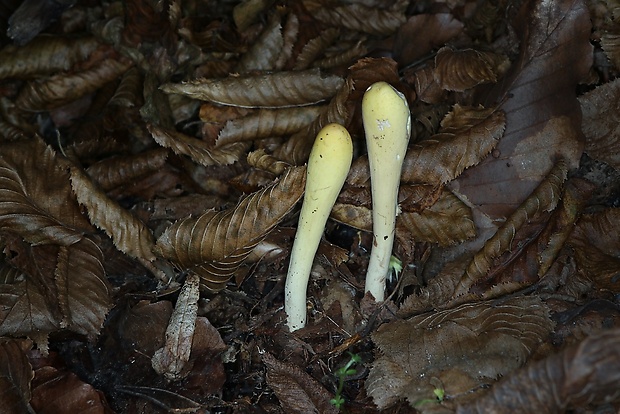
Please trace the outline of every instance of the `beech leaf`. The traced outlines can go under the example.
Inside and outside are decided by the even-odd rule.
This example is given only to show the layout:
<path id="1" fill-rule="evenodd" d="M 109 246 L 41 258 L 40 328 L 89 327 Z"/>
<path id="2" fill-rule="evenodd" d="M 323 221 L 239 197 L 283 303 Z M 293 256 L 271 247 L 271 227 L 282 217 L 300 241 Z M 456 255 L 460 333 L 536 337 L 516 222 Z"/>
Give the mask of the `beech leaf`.
<path id="1" fill-rule="evenodd" d="M 492 219 L 501 219 L 508 216 L 531 193 L 558 158 L 564 158 L 569 169 L 578 165 L 583 148 L 583 140 L 580 128 L 580 109 L 575 93 L 577 83 L 587 76 L 592 62 L 592 47 L 590 43 L 590 22 L 587 8 L 582 0 L 543 1 L 531 0 L 522 3 L 512 24 L 520 41 L 520 56 L 485 99 L 490 102 L 502 102 L 499 108 L 506 113 L 506 130 L 494 157 L 489 157 L 474 169 L 467 170 L 458 180 L 459 190 L 469 201 Z"/>
<path id="2" fill-rule="evenodd" d="M 382 353 L 374 363 L 365 385 L 368 393 L 380 410 L 404 397 L 412 406 L 425 399 L 434 398 L 433 391 L 436 387 L 432 382 L 432 378 L 437 378 L 443 385 L 446 396 L 454 398 L 491 382 L 524 364 L 533 350 L 551 331 L 554 325 L 549 316 L 549 309 L 536 297 L 520 297 L 503 300 L 463 305 L 453 309 L 420 315 L 406 320 L 395 321 L 383 325 L 371 336 Z"/>
<path id="3" fill-rule="evenodd" d="M 580 343 L 550 356 L 543 360 L 535 362 L 511 374 L 492 387 L 490 391 L 476 399 L 473 403 L 458 407 L 456 414 L 494 413 L 502 414 L 534 412 L 539 413 L 560 413 L 584 408 L 589 405 L 616 402 L 620 400 L 620 390 L 618 386 L 620 379 L 620 329 L 616 328 L 598 333 L 586 338 Z"/>
<path id="4" fill-rule="evenodd" d="M 152 261 L 155 257 L 152 251 L 154 246 L 154 239 L 150 229 L 130 212 L 122 207 L 115 201 L 108 197 L 101 189 L 96 186 L 83 170 L 76 168 L 71 168 L 71 185 L 79 203 L 87 208 L 89 217 L 95 225 L 105 231 L 108 236 L 112 239 L 116 248 L 132 257 Z"/>
<path id="5" fill-rule="evenodd" d="M 0 144 L 0 173 L 0 225 L 4 231 L 10 231 L 19 235 L 32 244 L 52 243 L 64 245 L 70 245 L 80 240 L 84 233 L 93 231 L 93 227 L 83 216 L 71 190 L 69 182 L 68 163 L 61 160 L 52 149 L 46 146 L 39 138 L 32 140 Z"/>
<path id="6" fill-rule="evenodd" d="M 309 105 L 328 99 L 339 89 L 344 80 L 338 76 L 323 74 L 317 69 L 289 72 L 278 72 L 271 74 L 240 77 L 230 77 L 222 79 L 204 79 L 178 84 L 164 84 L 159 88 L 167 94 L 175 93 L 182 94 L 196 99 L 234 106 L 267 108 Z"/>
<path id="7" fill-rule="evenodd" d="M 34 376 L 31 364 L 29 363 L 26 353 L 32 346 L 31 340 L 21 340 L 0 338 L 0 404 L 3 408 L 4 414 L 21 414 L 29 411 L 29 402 L 31 397 L 30 386 L 31 381 Z"/>
<path id="8" fill-rule="evenodd" d="M 330 403 L 331 396 L 324 387 L 296 365 L 280 361 L 268 353 L 263 353 L 262 359 L 267 368 L 267 382 L 278 398 L 284 410 L 293 413 L 316 413 L 335 414 L 339 412 L 338 408 Z"/>
<path id="9" fill-rule="evenodd" d="M 265 236 L 293 207 L 304 193 L 306 167 L 297 167 L 289 170 L 275 183 L 243 198 L 234 208 L 218 212 L 209 211 L 197 218 L 190 217 L 176 222 L 163 233 L 157 241 L 156 248 L 159 255 L 170 260 L 181 268 L 193 271 L 201 275 L 202 283 L 215 290 L 221 289 L 252 250 Z"/>

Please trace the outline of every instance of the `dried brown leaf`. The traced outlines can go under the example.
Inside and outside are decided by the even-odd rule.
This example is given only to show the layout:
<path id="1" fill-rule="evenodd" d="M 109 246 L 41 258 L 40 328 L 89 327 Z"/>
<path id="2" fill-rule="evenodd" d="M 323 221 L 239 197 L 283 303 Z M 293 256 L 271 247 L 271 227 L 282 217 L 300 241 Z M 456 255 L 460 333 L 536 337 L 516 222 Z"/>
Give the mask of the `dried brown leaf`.
<path id="1" fill-rule="evenodd" d="M 110 190 L 120 185 L 125 184 L 150 172 L 153 172 L 163 167 L 169 153 L 166 149 L 160 148 L 149 151 L 145 151 L 136 155 L 124 156 L 120 156 L 106 159 L 89 166 L 86 172 L 103 190 Z"/>
<path id="2" fill-rule="evenodd" d="M 385 36 L 394 33 L 406 20 L 404 13 L 400 11 L 394 11 L 370 7 L 360 4 L 345 4 L 341 6 L 331 7 L 327 7 L 314 0 L 304 0 L 304 5 L 317 20 L 334 27 L 342 27 L 353 30 L 379 36 Z"/>
<path id="3" fill-rule="evenodd" d="M 170 380 L 178 380 L 184 378 L 187 374 L 186 364 L 189 360 L 192 347 L 192 343 L 196 324 L 198 305 L 198 300 L 200 295 L 199 286 L 199 276 L 192 274 L 187 277 L 181 290 L 166 330 L 166 341 L 163 347 L 156 351 L 151 360 L 153 369 L 159 374 L 164 376 Z"/>
<path id="4" fill-rule="evenodd" d="M 587 407 L 591 404 L 600 405 L 606 403 L 618 402 L 620 398 L 620 390 L 618 386 L 620 379 L 620 329 L 611 329 L 587 338 L 577 345 L 566 349 L 543 360 L 532 363 L 508 376 L 492 387 L 490 391 L 469 404 L 458 408 L 456 412 L 460 414 L 489 413 L 561 413 Z"/>
<path id="5" fill-rule="evenodd" d="M 108 406 L 104 396 L 91 385 L 82 381 L 78 376 L 71 372 L 58 370 L 50 366 L 36 369 L 33 384 L 32 397 L 31 404 L 36 413 L 61 413 L 66 412 L 88 414 L 113 414 L 112 410 Z"/>
<path id="6" fill-rule="evenodd" d="M 332 397 L 324 387 L 296 365 L 289 363 L 279 361 L 269 353 L 265 352 L 261 357 L 267 368 L 267 382 L 269 386 L 275 393 L 278 398 L 283 409 L 288 412 L 295 413 L 316 413 L 335 414 L 339 412 L 337 408 L 329 402 Z"/>
<path id="7" fill-rule="evenodd" d="M 463 305 L 454 309 L 420 315 L 407 320 L 399 320 L 382 325 L 373 335 L 373 340 L 381 351 L 381 355 L 374 363 L 365 385 L 367 391 L 379 408 L 384 408 L 402 398 L 406 398 L 410 404 L 414 405 L 422 400 L 434 398 L 433 391 L 436 387 L 432 378 L 438 379 L 447 397 L 456 398 L 496 379 L 523 365 L 537 345 L 545 339 L 553 328 L 548 309 L 538 297 L 519 297 L 489 302 Z"/>
<path id="8" fill-rule="evenodd" d="M 204 166 L 233 164 L 244 156 L 251 143 L 247 142 L 236 142 L 217 148 L 212 147 L 205 142 L 197 138 L 191 137 L 180 132 L 153 124 L 148 124 L 147 127 L 156 142 L 164 147 L 172 149 L 176 154 L 187 155 L 195 162 Z"/>
<path id="9" fill-rule="evenodd" d="M 513 243 L 516 238 L 520 237 L 520 232 L 532 230 L 528 228 L 528 223 L 553 210 L 559 202 L 567 172 L 566 164 L 560 160 L 550 172 L 547 179 L 543 182 L 484 244 L 472 257 L 466 254 L 444 267 L 441 273 L 429 281 L 428 286 L 424 287 L 419 294 L 410 295 L 404 302 L 399 311 L 399 315 L 406 316 L 432 309 L 445 309 L 470 301 L 480 300 L 481 297 L 488 299 L 512 292 L 524 286 L 518 282 L 493 286 L 484 292 L 472 291 L 472 287 L 484 278 L 502 254 L 515 255 L 523 250 L 524 245 L 518 249 L 514 249 Z M 534 274 L 537 273 L 539 263 L 536 258 Z"/>
<path id="10" fill-rule="evenodd" d="M 395 59 L 399 62 L 401 66 L 408 66 L 428 54 L 433 50 L 442 46 L 462 32 L 464 27 L 463 23 L 456 19 L 452 13 L 438 13 L 434 14 L 418 14 L 408 17 L 407 21 L 401 26 L 396 34 L 394 45 L 394 51 Z"/>
<path id="11" fill-rule="evenodd" d="M 39 36 L 25 46 L 7 45 L 0 52 L 0 79 L 11 78 L 27 79 L 36 76 L 69 70 L 76 63 L 84 60 L 101 44 L 93 37 L 71 37 L 49 36 Z"/>
<path id="12" fill-rule="evenodd" d="M 193 271 L 200 275 L 202 283 L 215 290 L 221 289 L 255 246 L 293 207 L 302 196 L 305 186 L 305 167 L 298 167 L 290 170 L 275 183 L 242 199 L 235 207 L 220 212 L 210 211 L 197 218 L 187 218 L 173 224 L 158 238 L 156 247 L 158 254 L 172 261 L 181 268 Z"/>
<path id="13" fill-rule="evenodd" d="M 403 212 L 397 216 L 396 239 L 403 245 L 407 245 L 410 241 L 436 243 L 441 246 L 449 245 L 461 242 L 474 237 L 476 232 L 471 210 L 466 204 L 449 191 L 444 190 L 435 204 L 419 212 Z"/>
<path id="14" fill-rule="evenodd" d="M 508 216 L 535 188 L 559 157 L 565 159 L 569 168 L 577 167 L 583 148 L 579 104 L 575 95 L 576 86 L 589 72 L 592 60 L 592 47 L 590 43 L 590 22 L 587 8 L 581 0 L 567 0 L 550 2 L 530 0 L 522 3 L 513 24 L 520 41 L 520 56 L 488 96 L 486 101 L 503 101 L 499 108 L 506 113 L 506 131 L 497 148 L 496 157 L 489 157 L 474 169 L 469 170 L 458 179 L 459 190 L 469 201 L 492 219 L 502 219 Z"/>
<path id="15" fill-rule="evenodd" d="M 236 67 L 235 71 L 239 73 L 246 73 L 254 71 L 267 71 L 276 69 L 275 63 L 282 52 L 284 44 L 284 40 L 282 32 L 281 17 L 279 13 L 273 13 L 270 18 L 266 26 L 247 52 L 242 55 Z"/>
<path id="16" fill-rule="evenodd" d="M 96 186 L 83 170 L 76 168 L 71 168 L 71 186 L 79 202 L 87 208 L 89 217 L 92 223 L 106 232 L 120 251 L 132 257 L 151 261 L 155 259 L 153 252 L 154 242 L 153 234 L 146 226 L 129 211 L 121 207 L 118 203 L 107 196 L 101 189 Z"/>
<path id="17" fill-rule="evenodd" d="M 309 105 L 331 98 L 343 83 L 343 79 L 335 75 L 322 74 L 318 69 L 311 70 L 288 72 L 278 72 L 271 74 L 242 77 L 230 77 L 222 79 L 206 79 L 178 84 L 164 84 L 159 88 L 166 93 L 179 93 L 196 99 L 234 106 L 247 107 L 258 107 L 267 108 Z"/>
<path id="18" fill-rule="evenodd" d="M 117 78 L 133 65 L 129 60 L 122 58 L 117 59 L 108 58 L 103 60 L 92 68 L 73 74 L 58 74 L 44 80 L 35 80 L 28 83 L 20 92 L 16 100 L 16 106 L 27 111 L 36 111 L 47 110 L 61 106 L 97 90 L 110 81 Z"/>
<path id="19" fill-rule="evenodd" d="M 215 146 L 220 147 L 234 142 L 254 140 L 291 134 L 304 128 L 311 124 L 319 115 L 324 108 L 320 106 L 308 106 L 306 107 L 282 108 L 277 110 L 265 109 L 261 109 L 247 116 L 228 121 L 219 134 Z"/>
<path id="20" fill-rule="evenodd" d="M 579 99 L 583 116 L 582 123 L 582 129 L 586 137 L 585 151 L 591 157 L 605 162 L 617 169 L 620 169 L 620 111 L 616 108 L 620 108 L 620 78 L 610 82 L 606 83 L 583 95 Z"/>
<path id="21" fill-rule="evenodd" d="M 69 247 L 60 247 L 54 276 L 58 292 L 57 301 L 62 313 L 61 327 L 65 327 L 75 332 L 85 335 L 91 340 L 95 339 L 102 327 L 106 316 L 112 305 L 110 298 L 111 289 L 107 281 L 103 263 L 104 256 L 97 244 L 90 239 L 86 238 Z"/>
<path id="22" fill-rule="evenodd" d="M 466 293 L 476 281 L 485 276 L 498 256 L 513 248 L 512 244 L 516 234 L 530 221 L 534 220 L 538 215 L 554 210 L 559 202 L 562 193 L 563 185 L 567 175 L 567 164 L 561 159 L 549 173 L 547 177 L 501 226 L 493 236 L 485 242 L 484 247 L 476 253 L 467 267 L 457 289 L 457 295 Z"/>
<path id="23" fill-rule="evenodd" d="M 484 83 L 494 83 L 506 71 L 508 63 L 506 59 L 494 53 L 472 49 L 455 50 L 450 47 L 443 47 L 437 53 L 435 60 L 434 76 L 441 88 L 451 91 L 463 91 Z"/>
<path id="24" fill-rule="evenodd" d="M 29 402 L 31 397 L 30 384 L 33 377 L 34 373 L 25 353 L 30 350 L 33 343 L 29 340 L 21 340 L 0 338 L 0 406 L 2 406 L 4 414 L 20 414 L 29 412 Z"/>
<path id="25" fill-rule="evenodd" d="M 266 154 L 264 150 L 260 149 L 248 154 L 247 161 L 249 165 L 255 168 L 270 172 L 278 176 L 282 174 L 286 169 L 290 167 L 290 164 L 279 160 L 271 155 Z"/>
<path id="26" fill-rule="evenodd" d="M 70 188 L 66 161 L 61 161 L 57 154 L 39 139 L 0 145 L 0 172 L 0 224 L 3 230 L 18 234 L 32 244 L 51 243 L 66 245 L 74 244 L 81 239 L 84 234 L 94 229 L 82 214 Z"/>
<path id="27" fill-rule="evenodd" d="M 322 30 L 317 37 L 311 39 L 305 44 L 295 61 L 294 70 L 301 70 L 306 69 L 311 66 L 316 59 L 340 36 L 340 28 L 327 28 L 329 29 Z"/>
<path id="28" fill-rule="evenodd" d="M 617 230 L 620 225 L 620 208 L 608 208 L 598 213 L 585 215 L 581 217 L 573 234 L 568 242 L 574 247 L 578 268 L 582 272 L 598 286 L 616 291 L 620 285 L 618 278 L 620 270 L 620 238 Z"/>

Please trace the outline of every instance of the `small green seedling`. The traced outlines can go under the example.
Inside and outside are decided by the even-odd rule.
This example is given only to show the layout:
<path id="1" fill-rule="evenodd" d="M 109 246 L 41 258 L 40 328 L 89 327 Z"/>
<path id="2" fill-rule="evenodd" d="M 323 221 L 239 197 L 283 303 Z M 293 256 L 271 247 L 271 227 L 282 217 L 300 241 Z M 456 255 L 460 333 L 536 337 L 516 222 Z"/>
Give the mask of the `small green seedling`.
<path id="1" fill-rule="evenodd" d="M 445 395 L 445 391 L 442 387 L 437 387 L 433 390 L 433 395 L 434 393 L 435 397 L 434 399 L 424 399 L 419 401 L 414 404 L 414 407 L 417 408 L 423 405 L 431 403 L 432 404 L 437 404 L 441 403 L 444 399 Z"/>
<path id="2" fill-rule="evenodd" d="M 344 385 L 346 378 L 357 373 L 356 369 L 352 368 L 354 365 L 361 362 L 361 358 L 359 355 L 349 352 L 350 358 L 348 362 L 342 367 L 338 369 L 335 373 L 339 381 L 337 391 L 334 397 L 329 402 L 337 408 L 341 409 L 345 402 L 344 398 L 342 397 L 342 393 Z"/>

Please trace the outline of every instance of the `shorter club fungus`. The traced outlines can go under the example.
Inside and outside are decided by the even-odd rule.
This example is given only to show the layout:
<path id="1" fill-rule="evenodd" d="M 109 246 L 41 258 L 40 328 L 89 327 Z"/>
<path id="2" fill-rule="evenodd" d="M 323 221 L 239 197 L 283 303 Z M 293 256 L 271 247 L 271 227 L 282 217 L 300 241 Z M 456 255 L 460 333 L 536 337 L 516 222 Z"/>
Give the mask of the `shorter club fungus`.
<path id="1" fill-rule="evenodd" d="M 336 124 L 329 124 L 318 133 L 309 157 L 305 192 L 297 229 L 291 254 L 285 287 L 285 311 L 287 315 L 287 324 L 291 332 L 304 327 L 306 323 L 306 298 L 308 282 L 313 262 L 327 219 L 340 192 L 351 165 L 353 148 L 351 138 L 347 130 L 343 126 Z"/>
<path id="2" fill-rule="evenodd" d="M 411 119 L 407 99 L 387 82 L 377 82 L 369 87 L 365 92 L 362 103 L 362 116 L 366 139 L 371 179 L 373 234 L 373 244 L 365 284 L 365 291 L 371 293 L 378 302 L 384 300 L 386 279 L 388 274 L 394 239 L 396 218 L 398 207 L 398 192 L 402 167 L 411 132 Z"/>

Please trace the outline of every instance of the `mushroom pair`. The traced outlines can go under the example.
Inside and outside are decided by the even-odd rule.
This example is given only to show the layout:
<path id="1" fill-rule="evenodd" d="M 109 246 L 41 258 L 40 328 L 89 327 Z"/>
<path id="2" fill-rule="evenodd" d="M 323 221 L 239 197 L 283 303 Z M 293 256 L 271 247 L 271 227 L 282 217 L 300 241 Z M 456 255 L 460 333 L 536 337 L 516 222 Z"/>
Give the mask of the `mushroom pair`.
<path id="1" fill-rule="evenodd" d="M 365 284 L 365 291 L 370 292 L 377 301 L 383 301 L 394 238 L 395 224 L 398 206 L 397 198 L 402 166 L 410 135 L 410 112 L 405 96 L 383 81 L 370 86 L 365 92 L 362 103 L 362 115 L 371 175 L 373 230 L 374 239 Z M 292 250 L 285 288 L 285 311 L 290 332 L 304 327 L 306 323 L 306 300 L 307 286 L 313 261 L 328 217 L 350 169 L 353 148 L 350 135 L 342 125 L 329 124 L 318 133 L 308 161 L 306 187 L 297 230 Z"/>

